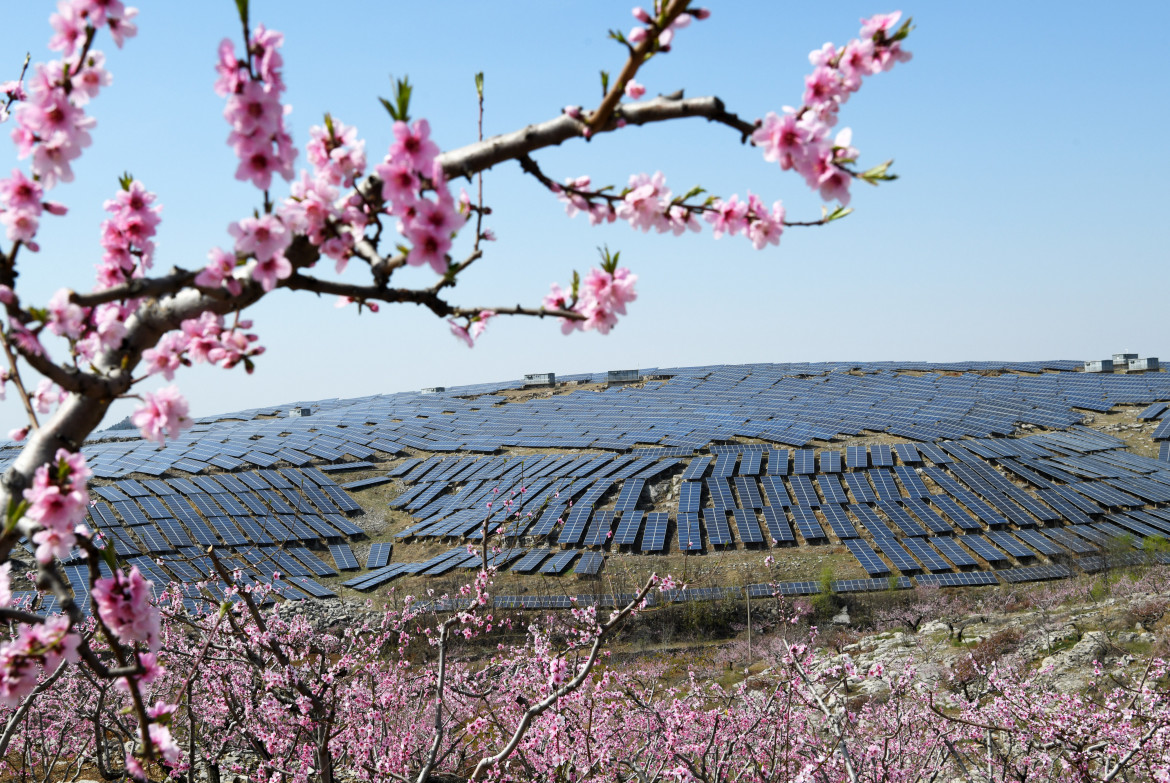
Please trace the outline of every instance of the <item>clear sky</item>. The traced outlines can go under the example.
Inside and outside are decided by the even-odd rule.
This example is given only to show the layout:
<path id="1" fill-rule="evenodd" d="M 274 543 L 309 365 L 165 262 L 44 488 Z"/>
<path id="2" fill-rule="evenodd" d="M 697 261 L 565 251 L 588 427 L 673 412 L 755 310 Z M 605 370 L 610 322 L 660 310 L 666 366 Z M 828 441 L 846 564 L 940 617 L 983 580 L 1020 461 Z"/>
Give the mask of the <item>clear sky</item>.
<path id="1" fill-rule="evenodd" d="M 1164 59 L 1170 5 L 1157 1 L 1109 7 L 1083 2 L 931 3 L 902 6 L 918 25 L 907 45 L 915 59 L 869 80 L 841 111 L 867 167 L 892 156 L 901 179 L 877 189 L 854 186 L 855 214 L 827 228 L 788 230 L 779 246 L 756 252 L 742 237 L 643 235 L 620 223 L 598 229 L 565 217 L 561 204 L 510 163 L 488 173 L 484 190 L 498 240 L 451 297 L 467 305 L 537 304 L 550 284 L 595 264 L 597 246 L 608 243 L 639 276 L 639 298 L 614 333 L 562 336 L 555 323 L 520 319 L 493 323 L 474 351 L 454 340 L 443 322 L 414 307 L 388 307 L 372 317 L 302 294 L 280 292 L 250 311 L 267 350 L 253 376 L 202 367 L 177 376 L 196 416 L 269 404 L 514 378 L 528 371 L 569 373 L 632 367 L 775 361 L 1099 358 L 1124 349 L 1170 359 L 1164 296 L 1170 282 L 1168 201 L 1160 163 L 1170 106 Z M 390 122 L 375 97 L 389 94 L 389 76 L 408 74 L 415 86 L 414 115 L 428 118 L 440 147 L 454 148 L 475 140 L 475 71 L 486 73 L 486 132 L 494 134 L 553 117 L 567 104 L 592 104 L 600 96 L 598 69 L 620 70 L 624 55 L 605 30 L 633 26 L 629 2 L 387 3 L 253 0 L 253 19 L 284 32 L 290 125 L 300 145 L 325 110 L 360 129 L 372 161 L 382 157 L 390 140 Z M 115 191 L 117 175 L 129 169 L 164 205 L 156 264 L 201 267 L 211 246 L 227 244 L 226 226 L 260 203 L 252 185 L 238 182 L 212 70 L 219 39 L 240 34 L 232 0 L 196 2 L 143 3 L 138 35 L 119 52 L 103 37 L 114 82 L 88 109 L 98 122 L 93 143 L 76 166 L 77 180 L 52 192 L 71 212 L 43 223 L 40 255 L 23 254 L 20 284 L 26 301 L 43 302 L 62 284 L 82 290 L 92 285 L 102 201 Z M 809 49 L 855 37 L 860 17 L 894 8 L 857 2 L 799 3 L 712 2 L 712 18 L 680 32 L 673 52 L 651 62 L 639 77 L 652 93 L 716 94 L 747 119 L 800 102 Z M 699 183 L 715 194 L 754 192 L 786 202 L 792 220 L 819 216 L 820 202 L 797 177 L 767 162 L 724 127 L 692 119 L 571 143 L 536 158 L 557 179 L 588 173 L 599 183 L 623 184 L 630 173 L 662 170 L 677 193 Z M 45 60 L 52 3 L 5 1 L 0 80 L 14 77 L 25 50 Z M 22 423 L 12 394 L 0 410 L 0 432 Z M 123 403 L 106 423 L 129 412 Z"/>

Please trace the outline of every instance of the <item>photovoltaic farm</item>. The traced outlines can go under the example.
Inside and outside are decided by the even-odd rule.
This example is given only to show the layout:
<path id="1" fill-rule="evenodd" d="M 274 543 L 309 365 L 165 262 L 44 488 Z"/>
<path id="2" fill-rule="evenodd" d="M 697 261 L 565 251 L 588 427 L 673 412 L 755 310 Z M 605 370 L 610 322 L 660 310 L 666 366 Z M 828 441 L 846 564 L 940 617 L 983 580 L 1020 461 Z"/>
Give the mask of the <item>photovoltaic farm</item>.
<path id="1" fill-rule="evenodd" d="M 587 601 L 618 603 L 631 584 L 615 577 L 703 571 L 703 564 L 738 565 L 750 580 L 726 568 L 706 571 L 725 575 L 665 596 L 669 600 L 815 593 L 825 586 L 817 564 L 833 566 L 836 592 L 882 590 L 919 584 L 959 587 L 1053 579 L 1167 555 L 1156 542 L 1170 537 L 1170 373 L 1081 373 L 1081 361 L 1019 363 L 856 363 L 725 365 L 563 376 L 537 387 L 516 381 L 366 397 L 291 403 L 203 418 L 163 447 L 137 438 L 133 430 L 109 429 L 84 446 L 92 470 L 90 523 L 125 564 L 138 566 L 159 588 L 177 582 L 193 607 L 223 597 L 225 571 L 242 584 L 269 584 L 282 601 L 383 594 L 400 585 L 415 593 L 467 577 L 486 555 L 506 587 L 494 600 L 504 608 L 557 608 Z M 87 594 L 84 562 L 76 552 L 62 564 L 78 595 Z M 54 610 L 51 597 L 20 596 L 42 613 Z M 0 450 L 6 464 L 18 455 L 17 444 Z"/>

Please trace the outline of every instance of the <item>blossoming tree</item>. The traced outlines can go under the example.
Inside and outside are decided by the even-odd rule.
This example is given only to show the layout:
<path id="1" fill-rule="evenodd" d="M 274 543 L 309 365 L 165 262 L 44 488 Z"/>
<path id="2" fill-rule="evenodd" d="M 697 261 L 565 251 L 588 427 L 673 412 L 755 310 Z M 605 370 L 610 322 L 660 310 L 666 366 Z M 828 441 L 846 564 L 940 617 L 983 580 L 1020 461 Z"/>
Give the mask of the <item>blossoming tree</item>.
<path id="1" fill-rule="evenodd" d="M 640 231 L 679 234 L 710 228 L 713 237 L 742 235 L 758 249 L 777 244 L 789 227 L 823 225 L 847 215 L 852 183 L 892 180 L 886 163 L 862 170 L 848 130 L 834 132 L 840 110 L 866 79 L 910 58 L 901 44 L 912 28 L 895 13 L 864 19 L 858 38 L 814 50 L 800 105 L 751 122 L 736 115 L 717 97 L 646 96 L 639 69 L 674 49 L 683 30 L 710 15 L 687 0 L 658 0 L 652 9 L 636 8 L 633 30 L 611 34 L 626 55 L 617 77 L 602 74 L 603 99 L 594 107 L 571 105 L 547 121 L 484 140 L 444 152 L 432 141 L 427 120 L 411 117 L 411 87 L 403 80 L 384 104 L 393 124 L 394 143 L 371 161 L 357 129 L 328 114 L 307 132 L 303 168 L 297 169 L 298 149 L 288 126 L 280 33 L 252 21 L 248 0 L 236 0 L 246 41 L 224 40 L 215 54 L 214 91 L 223 98 L 228 142 L 239 159 L 234 178 L 256 187 L 256 211 L 233 222 L 224 237 L 208 237 L 207 262 L 158 274 L 152 261 L 162 205 L 147 185 L 126 174 L 104 205 L 108 216 L 101 226 L 102 257 L 91 289 L 61 288 L 43 305 L 28 300 L 17 287 L 18 265 L 39 251 L 38 237 L 68 211 L 52 192 L 74 179 L 72 164 L 92 144 L 91 106 L 112 83 L 99 45 L 124 46 L 138 34 L 138 12 L 117 0 L 61 0 L 50 20 L 55 61 L 25 65 L 18 79 L 0 84 L 0 121 L 9 121 L 20 164 L 0 184 L 0 218 L 8 243 L 0 248 L 0 301 L 7 316 L 0 335 L 7 364 L 0 383 L 13 389 L 29 421 L 10 436 L 27 443 L 0 486 L 6 524 L 0 538 L 0 615 L 13 623 L 14 637 L 0 649 L 0 704 L 17 708 L 66 661 L 82 660 L 95 683 L 116 683 L 140 727 L 141 753 L 127 756 L 125 772 L 142 775 L 141 757 L 177 763 L 178 751 L 168 727 L 182 693 L 174 690 L 151 707 L 143 690 L 159 672 L 160 623 L 147 580 L 135 569 L 125 572 L 84 525 L 90 475 L 80 446 L 114 401 L 132 395 L 136 383 L 155 375 L 171 381 L 182 367 L 200 363 L 250 370 L 263 349 L 244 311 L 278 289 L 326 294 L 373 311 L 386 304 L 413 303 L 446 320 L 455 336 L 472 346 L 494 317 L 558 318 L 562 329 L 608 332 L 636 298 L 636 276 L 605 250 L 600 266 L 552 288 L 543 303 L 526 306 L 461 305 L 450 300 L 464 271 L 487 256 L 489 205 L 451 187 L 459 177 L 474 182 L 495 165 L 514 160 L 574 216 L 582 212 L 592 224 L 624 221 Z M 755 194 L 711 196 L 698 189 L 675 195 L 661 173 L 632 175 L 626 187 L 599 186 L 585 175 L 558 181 L 544 173 L 535 157 L 542 149 L 636 126 L 701 117 L 728 127 L 729 142 L 749 142 L 783 171 L 792 171 L 831 205 L 818 220 L 792 220 L 779 200 L 769 205 Z M 23 535 L 36 544 L 37 586 L 56 595 L 62 613 L 43 618 L 10 605 L 8 553 Z M 189 424 L 187 403 L 173 384 L 143 397 L 132 419 L 144 438 L 163 442 Z M 269 639 L 259 612 L 246 621 L 223 609 L 239 639 L 259 639 L 309 715 L 320 717 L 326 698 L 293 674 L 295 658 Z M 84 632 L 81 611 L 54 561 L 78 546 L 87 555 L 96 625 Z M 429 267 L 436 276 L 425 288 L 399 285 L 394 272 L 407 266 Z M 508 750 L 484 759 L 477 776 L 510 754 L 524 737 L 519 729 Z M 443 740 L 436 717 L 435 745 L 419 779 L 425 779 Z M 554 686 L 578 682 L 555 667 Z M 462 234 L 467 253 L 454 258 L 454 240 Z M 594 623 L 591 639 L 601 639 L 609 625 Z"/>

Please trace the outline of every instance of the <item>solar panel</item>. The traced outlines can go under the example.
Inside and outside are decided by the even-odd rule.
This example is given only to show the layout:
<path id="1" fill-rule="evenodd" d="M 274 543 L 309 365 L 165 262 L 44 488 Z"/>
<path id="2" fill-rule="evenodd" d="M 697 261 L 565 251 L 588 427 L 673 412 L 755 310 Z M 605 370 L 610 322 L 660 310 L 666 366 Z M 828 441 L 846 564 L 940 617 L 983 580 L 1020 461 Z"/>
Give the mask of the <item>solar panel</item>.
<path id="1" fill-rule="evenodd" d="M 763 502 L 759 493 L 754 476 L 736 476 L 734 479 L 736 489 L 742 508 L 758 509 L 763 508 Z"/>
<path id="2" fill-rule="evenodd" d="M 890 573 L 889 569 L 867 542 L 860 539 L 849 539 L 843 542 L 865 570 L 872 576 L 884 576 Z"/>
<path id="3" fill-rule="evenodd" d="M 753 511 L 737 508 L 733 510 L 733 518 L 735 522 L 738 534 L 739 540 L 745 543 L 763 543 L 763 539 L 758 522 Z"/>
<path id="4" fill-rule="evenodd" d="M 821 451 L 820 458 L 820 468 L 822 473 L 837 473 L 841 472 L 841 452 L 834 450 Z"/>
<path id="5" fill-rule="evenodd" d="M 868 467 L 868 453 L 865 446 L 853 445 L 846 448 L 846 467 L 850 469 L 863 469 Z"/>
<path id="6" fill-rule="evenodd" d="M 874 503 L 878 500 L 866 476 L 865 471 L 855 473 L 845 473 L 844 478 L 846 483 L 855 500 L 860 503 Z"/>
<path id="7" fill-rule="evenodd" d="M 645 512 L 638 510 L 623 512 L 622 516 L 615 534 L 613 541 L 615 545 L 634 545 L 641 527 Z"/>
<path id="8" fill-rule="evenodd" d="M 716 478 L 726 478 L 733 475 L 738 453 L 722 453 L 717 456 L 714 468 L 711 475 Z"/>
<path id="9" fill-rule="evenodd" d="M 835 535 L 844 540 L 860 536 L 840 504 L 824 504 L 820 509 Z"/>
<path id="10" fill-rule="evenodd" d="M 893 479 L 892 475 L 886 469 L 875 468 L 865 471 L 876 490 L 877 495 L 883 500 L 888 501 L 892 501 L 901 499 L 901 493 Z"/>
<path id="11" fill-rule="evenodd" d="M 598 509 L 594 513 L 584 537 L 584 546 L 601 546 L 607 543 L 611 535 L 614 517 L 614 511 L 606 509 Z"/>
<path id="12" fill-rule="evenodd" d="M 682 475 L 683 481 L 697 481 L 703 477 L 711 463 L 711 457 L 707 456 L 698 456 L 691 460 L 687 468 Z"/>
<path id="13" fill-rule="evenodd" d="M 909 515 L 899 504 L 887 501 L 880 501 L 877 506 L 882 512 L 908 536 L 925 536 L 928 532 L 915 521 Z"/>
<path id="14" fill-rule="evenodd" d="M 722 511 L 734 509 L 736 504 L 725 478 L 712 477 L 705 480 L 715 509 Z"/>
<path id="15" fill-rule="evenodd" d="M 1029 567 L 1006 569 L 997 572 L 997 576 L 1008 582 L 1015 583 L 1064 578 L 1072 575 L 1072 570 L 1068 566 L 1053 564 L 1047 564 Z"/>
<path id="16" fill-rule="evenodd" d="M 797 505 L 806 508 L 814 508 L 820 506 L 821 501 L 808 477 L 804 475 L 794 475 L 789 478 L 789 486 L 792 491 L 792 495 L 796 500 Z"/>
<path id="17" fill-rule="evenodd" d="M 701 486 L 698 482 L 684 481 L 680 485 L 680 489 L 678 509 L 678 513 L 697 513 L 701 505 Z"/>
<path id="18" fill-rule="evenodd" d="M 959 536 L 955 539 L 963 544 L 992 565 L 1010 562 L 1006 555 L 981 535 L 972 534 L 970 535 Z"/>
<path id="19" fill-rule="evenodd" d="M 951 570 L 951 566 L 941 558 L 925 539 L 917 538 L 905 538 L 901 542 L 925 567 L 928 572 L 943 572 Z"/>
<path id="20" fill-rule="evenodd" d="M 315 576 L 337 576 L 337 571 L 321 560 L 307 548 L 303 547 L 294 547 L 289 550 L 291 554 L 312 571 Z"/>
<path id="21" fill-rule="evenodd" d="M 527 574 L 532 572 L 538 568 L 541 563 L 553 552 L 549 549 L 532 549 L 512 565 L 510 570 L 516 573 Z"/>
<path id="22" fill-rule="evenodd" d="M 864 504 L 853 504 L 846 508 L 855 515 L 859 521 L 872 536 L 879 537 L 894 538 L 895 534 L 878 515 L 874 512 L 872 508 Z"/>
<path id="23" fill-rule="evenodd" d="M 767 474 L 771 476 L 783 476 L 788 475 L 789 469 L 789 450 L 783 449 L 774 449 L 769 452 Z"/>
<path id="24" fill-rule="evenodd" d="M 578 544 L 581 540 L 585 530 L 585 524 L 593 509 L 592 505 L 586 505 L 579 503 L 571 509 L 559 534 L 557 541 L 561 544 Z"/>
<path id="25" fill-rule="evenodd" d="M 953 528 L 927 505 L 921 501 L 913 498 L 907 498 L 902 501 L 904 506 L 911 512 L 930 530 L 936 533 L 949 534 L 953 532 Z"/>
<path id="26" fill-rule="evenodd" d="M 698 513 L 680 513 L 678 517 L 678 524 L 677 537 L 680 551 L 697 551 L 702 549 L 702 539 Z M 643 538 L 643 551 L 660 551 L 647 548 L 648 544 L 649 532 Z M 663 544 L 665 539 L 666 522 L 662 519 L 663 535 Z M 647 523 L 648 532 L 652 521 L 648 518 Z"/>
<path id="27" fill-rule="evenodd" d="M 339 571 L 356 570 L 361 568 L 349 545 L 345 543 L 328 544 L 329 550 Z"/>
<path id="28" fill-rule="evenodd" d="M 754 476 L 759 474 L 763 455 L 763 450 L 754 450 L 744 452 L 739 469 L 739 475 L 744 476 Z"/>
<path id="29" fill-rule="evenodd" d="M 888 467 L 893 465 L 893 459 L 891 447 L 885 444 L 875 444 L 870 446 L 869 451 L 871 464 L 875 467 Z"/>
<path id="30" fill-rule="evenodd" d="M 630 479 L 625 482 L 614 508 L 614 512 L 631 511 L 636 507 L 637 502 L 645 484 L 644 479 Z"/>
<path id="31" fill-rule="evenodd" d="M 998 581 L 994 573 L 983 571 L 975 571 L 971 572 L 930 574 L 922 574 L 915 577 L 915 581 L 920 585 L 944 587 L 979 586 L 998 585 Z"/>
<path id="32" fill-rule="evenodd" d="M 574 574 L 591 575 L 598 573 L 603 563 L 605 558 L 604 554 L 597 552 L 584 552 L 574 569 Z"/>
<path id="33" fill-rule="evenodd" d="M 577 550 L 568 550 L 555 554 L 549 558 L 539 570 L 539 573 L 552 575 L 559 574 L 566 570 L 579 553 Z"/>
<path id="34" fill-rule="evenodd" d="M 880 551 L 886 555 L 897 569 L 905 573 L 916 573 L 922 569 L 919 565 L 902 546 L 896 539 L 874 537 L 874 543 Z"/>
<path id="35" fill-rule="evenodd" d="M 823 529 L 811 509 L 797 506 L 791 509 L 797 529 L 806 542 L 816 542 L 828 540 Z"/>
<path id="36" fill-rule="evenodd" d="M 390 543 L 373 543 L 370 548 L 366 565 L 366 569 L 376 569 L 386 566 L 389 562 L 392 552 L 393 545 Z"/>
<path id="37" fill-rule="evenodd" d="M 1065 554 L 1065 552 L 1048 538 L 1038 531 L 1033 529 L 1021 529 L 1015 531 L 1015 535 L 1042 554 L 1050 556 Z"/>
<path id="38" fill-rule="evenodd" d="M 795 539 L 790 525 L 782 508 L 775 506 L 766 506 L 762 511 L 767 529 L 773 540 L 780 543 L 794 543 Z"/>
<path id="39" fill-rule="evenodd" d="M 705 508 L 703 514 L 706 524 L 708 540 L 714 546 L 724 546 L 732 543 L 730 531 L 725 511 L 719 509 Z"/>
<path id="40" fill-rule="evenodd" d="M 928 539 L 951 563 L 960 568 L 978 566 L 978 562 L 952 538 L 945 536 L 941 536 Z"/>
<path id="41" fill-rule="evenodd" d="M 1035 557 L 1036 553 L 1023 544 L 1006 530 L 992 530 L 987 532 L 986 536 L 997 545 L 1003 549 L 1009 554 L 1018 558 L 1028 558 Z"/>
<path id="42" fill-rule="evenodd" d="M 910 443 L 899 443 L 892 445 L 899 458 L 904 464 L 909 465 L 923 462 L 914 444 Z"/>
<path id="43" fill-rule="evenodd" d="M 805 475 L 816 473 L 815 455 L 815 451 L 811 449 L 797 449 L 794 454 L 794 460 L 793 473 L 797 475 Z"/>
<path id="44" fill-rule="evenodd" d="M 930 495 L 929 500 L 945 513 L 954 523 L 964 530 L 981 530 L 982 526 L 968 514 L 948 494 Z"/>

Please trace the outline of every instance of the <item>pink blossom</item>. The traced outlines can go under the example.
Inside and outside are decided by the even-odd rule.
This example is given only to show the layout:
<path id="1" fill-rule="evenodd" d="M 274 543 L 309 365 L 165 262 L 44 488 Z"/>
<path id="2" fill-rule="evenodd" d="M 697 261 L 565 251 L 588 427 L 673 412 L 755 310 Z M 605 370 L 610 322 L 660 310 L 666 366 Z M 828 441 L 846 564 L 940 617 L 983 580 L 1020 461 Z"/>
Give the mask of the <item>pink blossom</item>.
<path id="1" fill-rule="evenodd" d="M 429 264 L 436 274 L 445 274 L 448 267 L 446 255 L 451 246 L 451 240 L 448 235 L 438 233 L 425 226 L 413 226 L 407 230 L 406 235 L 413 245 L 407 255 L 407 263 L 412 266 L 420 266 L 424 264 Z"/>
<path id="2" fill-rule="evenodd" d="M 126 576 L 121 570 L 115 570 L 112 576 L 99 579 L 95 582 L 91 594 L 98 613 L 102 620 L 121 641 L 128 644 L 139 642 L 146 644 L 152 652 L 157 650 L 160 643 L 160 619 L 158 611 L 150 602 L 153 582 L 146 580 L 135 565 Z"/>
<path id="3" fill-rule="evenodd" d="M 448 323 L 452 334 L 458 339 L 464 342 L 470 348 L 474 348 L 474 339 L 470 334 L 468 328 L 458 322 L 454 319 L 448 319 Z M 489 509 L 491 504 L 489 503 Z"/>
<path id="4" fill-rule="evenodd" d="M 55 32 L 47 45 L 50 50 L 61 51 L 65 57 L 71 57 L 80 42 L 84 41 L 86 20 L 80 17 L 77 10 L 72 3 L 67 0 L 62 0 L 58 4 L 58 10 L 50 16 L 49 21 Z"/>
<path id="5" fill-rule="evenodd" d="M 31 400 L 38 413 L 45 414 L 49 413 L 53 407 L 65 399 L 64 391 L 47 379 L 42 379 L 31 396 Z"/>
<path id="6" fill-rule="evenodd" d="M 88 311 L 70 301 L 71 290 L 62 288 L 58 290 L 49 301 L 47 308 L 49 319 L 46 327 L 53 333 L 74 340 L 80 337 Z"/>
<path id="7" fill-rule="evenodd" d="M 868 39 L 872 38 L 879 32 L 886 33 L 893 29 L 901 17 L 902 13 L 900 10 L 885 14 L 877 14 L 867 19 L 861 18 L 862 27 L 859 34 L 862 39 Z"/>
<path id="8" fill-rule="evenodd" d="M 236 93 L 242 86 L 242 70 L 239 65 L 239 61 L 235 53 L 234 42 L 229 38 L 224 38 L 219 45 L 218 52 L 219 59 L 215 66 L 215 70 L 219 76 L 214 85 L 215 92 L 222 97 Z"/>
<path id="9" fill-rule="evenodd" d="M 393 129 L 395 139 L 390 148 L 388 157 L 390 161 L 407 163 L 419 172 L 430 172 L 435 158 L 439 152 L 438 147 L 429 138 L 430 130 L 428 121 L 420 118 L 411 127 L 401 121 L 394 122 Z"/>
<path id="10" fill-rule="evenodd" d="M 643 97 L 646 91 L 646 87 L 631 79 L 626 83 L 624 93 L 625 91 L 626 96 L 634 100 L 637 100 Z"/>
<path id="11" fill-rule="evenodd" d="M 190 426 L 192 422 L 188 417 L 188 403 L 181 395 L 177 387 L 173 385 L 161 388 L 157 393 L 145 393 L 144 404 L 132 414 L 131 421 L 139 430 L 144 439 L 155 441 L 162 444 L 168 434 L 171 438 L 176 438 L 182 428 Z"/>
<path id="12" fill-rule="evenodd" d="M 281 254 L 267 259 L 255 261 L 251 269 L 251 277 L 261 284 L 264 291 L 270 291 L 274 289 L 278 281 L 289 278 L 293 272 L 291 263 Z"/>
<path id="13" fill-rule="evenodd" d="M 617 217 L 629 221 L 632 227 L 639 228 L 645 232 L 653 228 L 663 232 L 668 226 L 664 211 L 670 207 L 671 193 L 665 186 L 665 176 L 660 172 L 656 172 L 653 176 L 638 174 L 630 177 L 628 190 L 623 199 L 616 208 Z"/>
<path id="14" fill-rule="evenodd" d="M 162 374 L 166 380 L 173 380 L 175 372 L 182 363 L 182 354 L 187 349 L 188 339 L 182 331 L 165 333 L 159 340 L 155 347 L 144 351 L 142 356 L 147 374 Z"/>
<path id="15" fill-rule="evenodd" d="M 194 281 L 196 285 L 212 288 L 226 287 L 233 296 L 238 296 L 241 290 L 241 282 L 232 275 L 236 265 L 236 256 L 219 248 L 214 248 L 208 253 L 209 263 L 196 277 Z"/>
<path id="16" fill-rule="evenodd" d="M 706 220 L 713 225 L 712 234 L 716 240 L 725 234 L 734 235 L 739 233 L 747 227 L 747 220 L 748 204 L 739 201 L 737 195 L 733 194 L 727 201 L 716 200 L 713 205 L 713 211 L 706 213 Z"/>
<path id="17" fill-rule="evenodd" d="M 229 225 L 228 232 L 236 238 L 235 249 L 238 254 L 246 256 L 250 255 L 261 261 L 266 261 L 283 253 L 291 242 L 291 234 L 281 220 L 276 215 L 264 215 L 260 217 L 248 217 Z"/>

